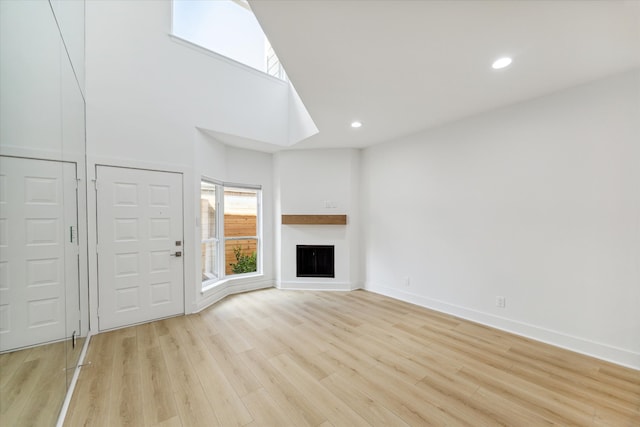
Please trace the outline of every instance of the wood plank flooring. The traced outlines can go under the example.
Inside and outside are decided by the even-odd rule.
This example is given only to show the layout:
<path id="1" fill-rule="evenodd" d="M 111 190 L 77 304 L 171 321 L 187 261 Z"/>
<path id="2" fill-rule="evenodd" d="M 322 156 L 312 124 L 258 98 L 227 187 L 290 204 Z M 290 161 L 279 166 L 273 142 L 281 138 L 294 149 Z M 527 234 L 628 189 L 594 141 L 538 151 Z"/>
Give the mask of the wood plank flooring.
<path id="1" fill-rule="evenodd" d="M 7 426 L 55 426 L 74 370 L 65 370 L 65 366 L 75 366 L 79 357 L 84 342 L 83 338 L 78 340 L 75 349 L 71 349 L 70 341 L 64 341 L 6 353 L 0 355 L 0 425 Z"/>
<path id="2" fill-rule="evenodd" d="M 199 314 L 174 318 L 93 336 L 85 362 L 92 361 L 91 367 L 83 368 L 64 424 L 68 426 L 346 426 L 498 426 L 576 425 L 581 426 L 640 426 L 640 371 L 625 368 L 364 291 L 345 293 L 268 290 L 231 296 Z"/>

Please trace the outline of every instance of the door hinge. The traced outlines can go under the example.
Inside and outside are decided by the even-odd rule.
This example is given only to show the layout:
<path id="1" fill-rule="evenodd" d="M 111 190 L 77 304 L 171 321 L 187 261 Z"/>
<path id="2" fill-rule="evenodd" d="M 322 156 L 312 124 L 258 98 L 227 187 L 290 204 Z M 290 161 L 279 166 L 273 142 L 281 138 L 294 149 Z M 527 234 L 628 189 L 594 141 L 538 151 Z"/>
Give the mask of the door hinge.
<path id="1" fill-rule="evenodd" d="M 92 180 L 94 184 L 94 188 L 96 192 L 98 189 L 98 183 L 97 179 L 92 179 Z"/>

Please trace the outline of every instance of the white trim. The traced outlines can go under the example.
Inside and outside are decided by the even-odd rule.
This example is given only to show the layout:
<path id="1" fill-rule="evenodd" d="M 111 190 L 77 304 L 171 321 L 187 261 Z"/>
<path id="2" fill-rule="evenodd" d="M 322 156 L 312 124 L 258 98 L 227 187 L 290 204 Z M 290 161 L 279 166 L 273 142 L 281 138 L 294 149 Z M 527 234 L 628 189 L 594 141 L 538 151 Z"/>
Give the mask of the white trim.
<path id="1" fill-rule="evenodd" d="M 560 332 L 475 310 L 459 306 L 442 301 L 385 286 L 377 283 L 366 282 L 363 289 L 406 302 L 479 323 L 541 342 L 634 369 L 640 369 L 640 353 L 577 337 Z"/>
<path id="2" fill-rule="evenodd" d="M 67 162 L 72 162 L 76 163 L 80 166 L 84 164 L 84 154 L 80 152 L 69 151 L 61 152 L 58 150 L 50 150 L 26 148 L 21 146 L 5 145 L 0 145 L 1 155 L 8 157 L 17 157 L 31 159 Z"/>
<path id="3" fill-rule="evenodd" d="M 262 190 L 262 185 L 253 184 L 245 184 L 230 182 L 223 182 L 223 185 L 232 189 L 243 189 Z"/>
<path id="4" fill-rule="evenodd" d="M 338 282 L 334 281 L 328 282 L 322 282 L 314 281 L 316 282 L 286 281 L 280 281 L 277 285 L 277 289 L 288 290 L 301 290 L 324 291 L 351 291 L 360 288 L 360 285 L 352 282 Z"/>
<path id="5" fill-rule="evenodd" d="M 238 68 L 251 73 L 255 75 L 260 76 L 275 83 L 288 85 L 288 81 L 278 78 L 267 73 L 223 55 L 173 34 L 168 34 L 168 37 L 174 42 L 185 47 L 190 48 L 200 53 L 204 54 Z"/>
<path id="6" fill-rule="evenodd" d="M 67 391 L 63 405 L 60 411 L 56 425 L 56 427 L 63 427 L 65 418 L 72 398 L 85 357 L 88 350 L 89 343 L 93 335 L 90 331 L 86 337 L 85 341 L 70 384 Z"/>
<path id="7" fill-rule="evenodd" d="M 203 175 L 200 180 L 200 187 L 199 194 L 202 198 L 202 183 L 204 182 L 215 186 L 216 219 L 215 223 L 216 227 L 216 237 L 207 239 L 200 240 L 201 244 L 210 241 L 216 241 L 216 262 L 217 266 L 220 271 L 210 272 L 204 272 L 208 277 L 216 274 L 217 276 L 203 282 L 201 292 L 203 293 L 214 287 L 224 284 L 228 280 L 238 278 L 242 278 L 263 275 L 263 236 L 262 185 L 241 184 L 237 183 L 233 184 L 226 182 L 210 178 Z M 234 236 L 228 237 L 224 234 L 226 209 L 225 206 L 225 197 L 227 189 L 234 190 L 244 190 L 255 191 L 256 199 L 256 231 L 257 235 L 251 236 Z M 228 261 L 226 258 L 226 242 L 235 240 L 254 240 L 257 242 L 256 247 L 256 271 L 247 273 L 235 274 L 226 275 L 225 270 Z M 202 231 L 202 226 L 203 218 L 200 214 L 197 228 L 200 235 Z M 199 205 L 197 213 L 201 214 Z M 217 196 L 219 192 L 221 197 Z"/>
<path id="8" fill-rule="evenodd" d="M 224 183 L 223 181 L 208 177 L 209 176 L 203 175 L 202 176 L 200 181 L 204 181 L 210 184 L 217 185 L 224 185 Z"/>
<path id="9" fill-rule="evenodd" d="M 273 287 L 275 286 L 272 280 L 245 281 L 239 282 L 241 279 L 234 280 L 228 280 L 220 282 L 217 286 L 212 287 L 202 292 L 202 298 L 198 301 L 197 306 L 193 313 L 197 313 L 209 307 L 219 301 L 230 295 L 240 293 Z"/>
<path id="10" fill-rule="evenodd" d="M 135 159 L 87 155 L 87 181 L 96 181 L 96 171 L 98 166 L 116 167 L 149 170 L 182 174 L 182 194 L 183 222 L 182 226 L 183 234 L 183 246 L 185 250 L 183 253 L 184 265 L 183 275 L 184 279 L 183 293 L 184 297 L 184 314 L 192 313 L 196 306 L 196 288 L 187 285 L 196 281 L 196 270 L 188 267 L 195 262 L 195 249 L 191 252 L 185 248 L 197 246 L 194 240 L 196 228 L 190 228 L 191 218 L 195 218 L 191 196 L 192 192 L 189 186 L 194 177 L 192 167 L 181 164 L 173 164 L 162 162 L 152 162 Z M 87 199 L 87 230 L 93 230 L 88 233 L 88 246 L 89 308 L 89 322 L 91 330 L 98 331 L 98 285 L 97 254 L 98 246 L 96 241 L 97 219 L 97 204 L 96 191 L 90 188 L 86 191 Z M 198 248 L 197 254 L 199 258 L 200 253 Z"/>
<path id="11" fill-rule="evenodd" d="M 227 182 L 216 179 L 215 178 L 211 178 L 205 175 L 202 175 L 201 181 L 204 181 L 210 184 L 219 185 L 226 187 L 236 188 L 239 189 L 243 189 L 262 190 L 262 185 L 258 184 L 246 184 L 234 182 Z"/>
<path id="12" fill-rule="evenodd" d="M 242 284 L 244 279 L 264 278 L 264 274 L 256 272 L 252 272 L 250 273 L 228 275 L 221 279 L 213 279 L 204 282 L 201 290 L 201 294 L 204 295 L 218 287 L 225 285 Z"/>
<path id="13" fill-rule="evenodd" d="M 87 155 L 87 169 L 90 170 L 96 166 L 105 166 L 125 168 L 151 170 L 165 172 L 171 172 L 187 174 L 193 174 L 193 167 L 190 165 L 165 162 L 152 162 L 144 160 L 123 157 L 99 156 Z"/>

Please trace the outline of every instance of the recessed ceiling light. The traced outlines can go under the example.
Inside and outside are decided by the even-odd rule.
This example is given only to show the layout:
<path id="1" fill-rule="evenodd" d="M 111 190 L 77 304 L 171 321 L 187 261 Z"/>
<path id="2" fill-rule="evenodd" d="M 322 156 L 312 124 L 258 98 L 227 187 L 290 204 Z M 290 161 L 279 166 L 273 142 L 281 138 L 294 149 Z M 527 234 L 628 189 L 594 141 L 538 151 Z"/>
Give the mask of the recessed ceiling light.
<path id="1" fill-rule="evenodd" d="M 362 123 L 358 121 L 355 121 L 351 123 L 351 127 L 354 128 L 360 128 L 362 125 Z"/>
<path id="2" fill-rule="evenodd" d="M 494 69 L 500 69 L 504 68 L 508 66 L 512 63 L 512 59 L 509 57 L 502 57 L 493 62 L 492 67 Z"/>

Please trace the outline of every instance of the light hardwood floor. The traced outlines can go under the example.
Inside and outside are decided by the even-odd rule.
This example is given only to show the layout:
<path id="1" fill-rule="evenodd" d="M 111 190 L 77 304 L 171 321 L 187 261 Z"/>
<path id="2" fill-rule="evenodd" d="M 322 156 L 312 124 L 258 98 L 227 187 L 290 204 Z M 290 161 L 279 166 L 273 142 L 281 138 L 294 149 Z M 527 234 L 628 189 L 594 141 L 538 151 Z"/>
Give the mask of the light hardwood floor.
<path id="1" fill-rule="evenodd" d="M 174 318 L 97 335 L 90 342 L 87 358 L 93 365 L 82 370 L 65 423 L 69 426 L 308 426 L 421 426 L 425 425 L 516 426 L 563 425 L 596 426 L 640 426 L 640 371 L 628 369 L 429 310 L 363 291 L 343 293 L 268 290 L 231 296 L 200 314 Z"/>
<path id="2" fill-rule="evenodd" d="M 11 352 L 0 355 L 0 426 L 55 426 L 73 373 L 73 369 L 64 369 L 69 366 L 75 366 L 81 351 L 84 339 L 78 339 L 75 349 L 71 349 L 70 341 L 59 342 Z"/>

